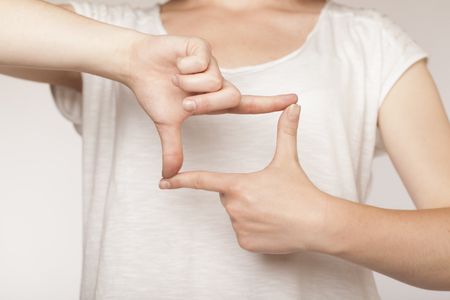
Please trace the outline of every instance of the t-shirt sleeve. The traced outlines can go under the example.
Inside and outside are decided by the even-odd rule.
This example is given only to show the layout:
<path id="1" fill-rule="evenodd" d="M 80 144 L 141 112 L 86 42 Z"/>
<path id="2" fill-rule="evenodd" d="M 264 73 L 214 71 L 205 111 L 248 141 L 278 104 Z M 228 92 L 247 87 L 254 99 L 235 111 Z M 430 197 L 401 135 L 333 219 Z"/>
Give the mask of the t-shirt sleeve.
<path id="1" fill-rule="evenodd" d="M 375 18 L 380 28 L 379 32 L 381 44 L 379 48 L 380 53 L 378 57 L 380 57 L 380 91 L 378 99 L 378 109 L 381 107 L 388 94 L 395 84 L 408 69 L 417 62 L 423 59 L 428 60 L 428 53 L 410 36 L 397 24 L 385 15 L 377 12 Z M 384 154 L 386 150 L 379 130 L 377 127 L 376 142 L 376 155 Z"/>
<path id="2" fill-rule="evenodd" d="M 113 5 L 109 5 L 101 3 L 97 3 L 88 1 L 69 1 L 68 3 L 72 6 L 77 14 L 102 22 L 119 26 L 128 27 L 134 20 L 134 18 L 139 10 L 127 4 Z"/>
<path id="3" fill-rule="evenodd" d="M 72 5 L 75 12 L 80 15 L 106 23 L 124 27 L 131 27 L 134 19 L 135 9 L 126 4 L 120 5 L 106 5 L 101 3 L 69 1 L 68 4 Z M 51 94 L 56 106 L 62 115 L 74 125 L 76 131 L 81 135 L 82 134 L 83 106 L 83 94 L 73 89 L 67 87 L 56 85 L 50 85 Z M 86 76 L 86 74 L 82 74 L 83 86 L 89 84 L 90 76 Z"/>
<path id="4" fill-rule="evenodd" d="M 381 50 L 382 63 L 381 70 L 381 91 L 379 105 L 380 108 L 387 95 L 395 84 L 405 72 L 409 68 L 419 60 L 428 58 L 427 52 L 420 46 L 396 23 L 384 15 L 380 14 L 381 32 L 382 41 Z"/>
<path id="5" fill-rule="evenodd" d="M 71 88 L 66 87 L 57 85 L 50 85 L 51 94 L 57 108 L 62 115 L 73 124 L 74 127 L 78 134 L 82 135 L 82 108 L 83 104 L 82 97 L 82 93 L 78 91 Z"/>

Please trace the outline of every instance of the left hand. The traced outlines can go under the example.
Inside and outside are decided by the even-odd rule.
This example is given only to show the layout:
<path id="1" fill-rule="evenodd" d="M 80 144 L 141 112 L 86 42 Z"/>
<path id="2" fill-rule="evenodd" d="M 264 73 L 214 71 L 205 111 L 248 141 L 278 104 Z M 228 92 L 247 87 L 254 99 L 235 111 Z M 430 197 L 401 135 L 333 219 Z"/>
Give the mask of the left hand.
<path id="1" fill-rule="evenodd" d="M 138 102 L 154 123 L 161 139 L 162 151 L 162 174 L 164 178 L 169 178 L 177 174 L 182 165 L 183 159 L 181 128 L 184 121 L 191 116 L 201 114 L 243 113 L 247 114 L 266 113 L 284 109 L 289 105 L 297 102 L 297 96 L 293 94 L 272 96 L 263 96 L 241 95 L 240 91 L 228 81 L 223 78 L 216 60 L 213 56 L 208 42 L 199 38 L 167 35 L 153 36 L 139 33 L 133 37 L 131 45 L 128 50 L 129 62 L 124 73 L 129 75 L 120 80 L 129 87 L 136 95 Z"/>
<path id="2" fill-rule="evenodd" d="M 271 254 L 283 254 L 295 252 L 302 250 L 318 250 L 324 236 L 323 232 L 326 206 L 330 196 L 317 189 L 306 175 L 299 163 L 297 152 L 297 130 L 299 121 L 300 107 L 293 103 L 282 114 L 278 123 L 277 143 L 276 152 L 272 161 L 266 168 L 260 171 L 246 174 L 233 174 L 202 172 L 185 172 L 168 179 L 161 180 L 160 188 L 165 189 L 188 188 L 200 189 L 219 192 L 221 201 L 229 215 L 240 246 L 248 251 Z"/>

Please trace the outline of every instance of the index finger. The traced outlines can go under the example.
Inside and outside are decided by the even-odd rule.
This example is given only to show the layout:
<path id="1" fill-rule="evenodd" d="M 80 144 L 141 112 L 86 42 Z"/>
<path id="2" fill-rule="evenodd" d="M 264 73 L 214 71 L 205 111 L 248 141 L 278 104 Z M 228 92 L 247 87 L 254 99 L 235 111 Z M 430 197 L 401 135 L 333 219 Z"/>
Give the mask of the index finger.
<path id="1" fill-rule="evenodd" d="M 297 94 L 283 94 L 285 95 L 266 96 L 242 95 L 241 100 L 239 105 L 235 107 L 227 109 L 229 113 L 242 114 L 253 114 L 266 113 L 283 110 L 287 107 L 292 104 L 297 103 L 298 99 Z"/>
<path id="2" fill-rule="evenodd" d="M 258 114 L 269 113 L 283 110 L 289 106 L 289 105 L 297 103 L 299 97 L 295 94 L 283 94 L 285 95 L 265 96 L 243 95 L 239 104 L 233 107 L 220 110 L 212 111 L 207 114 L 223 114 L 227 113 L 238 114 Z"/>
<path id="3" fill-rule="evenodd" d="M 219 173 L 213 172 L 198 171 L 196 172 L 190 172 L 180 173 L 171 178 L 161 180 L 159 186 L 162 189 L 174 189 L 183 188 L 200 189 L 209 191 L 213 191 L 223 193 L 227 190 L 231 183 L 232 174 Z"/>

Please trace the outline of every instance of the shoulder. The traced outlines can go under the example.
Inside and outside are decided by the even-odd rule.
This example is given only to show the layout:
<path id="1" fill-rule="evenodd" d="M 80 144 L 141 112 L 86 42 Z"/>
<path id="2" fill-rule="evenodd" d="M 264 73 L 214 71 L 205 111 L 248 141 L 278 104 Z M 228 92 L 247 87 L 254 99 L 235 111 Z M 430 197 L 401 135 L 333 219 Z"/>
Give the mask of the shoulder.
<path id="1" fill-rule="evenodd" d="M 334 25 L 340 26 L 340 30 L 344 28 L 351 33 L 367 37 L 365 39 L 375 38 L 379 39 L 380 38 L 394 42 L 398 39 L 402 42 L 406 42 L 408 35 L 405 31 L 399 24 L 386 14 L 373 8 L 355 7 L 331 1 L 328 9 L 331 20 Z"/>
<path id="2" fill-rule="evenodd" d="M 328 14 L 329 25 L 330 31 L 334 40 L 344 41 L 345 47 L 351 49 L 352 51 L 364 54 L 369 60 L 378 59 L 384 59 L 389 56 L 394 60 L 401 56 L 410 56 L 415 55 L 423 56 L 427 54 L 418 43 L 398 23 L 384 13 L 371 8 L 354 7 L 337 3 L 332 0 L 329 0 Z"/>
<path id="3" fill-rule="evenodd" d="M 90 1 L 69 1 L 66 3 L 59 6 L 71 10 L 76 13 L 96 20 L 110 24 L 127 27 L 135 27 L 135 25 L 146 20 L 153 17 L 158 12 L 159 8 L 158 4 L 152 4 L 151 6 L 143 7 L 136 6 L 129 3 L 119 4 L 108 4 Z"/>
<path id="4" fill-rule="evenodd" d="M 350 22 L 355 25 L 367 26 L 382 27 L 389 23 L 393 23 L 391 19 L 385 14 L 375 9 L 371 8 L 351 6 L 344 4 L 339 3 L 329 0 L 328 7 L 328 11 L 331 17 L 338 21 L 343 21 Z"/>

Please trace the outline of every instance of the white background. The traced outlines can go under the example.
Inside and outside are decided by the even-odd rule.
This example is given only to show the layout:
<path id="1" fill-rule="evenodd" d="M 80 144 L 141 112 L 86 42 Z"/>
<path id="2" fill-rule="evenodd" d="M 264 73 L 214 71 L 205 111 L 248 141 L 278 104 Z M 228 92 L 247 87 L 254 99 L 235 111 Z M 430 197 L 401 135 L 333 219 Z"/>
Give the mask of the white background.
<path id="1" fill-rule="evenodd" d="M 51 99 L 48 86 L 0 76 L 0 300 L 74 300 L 78 298 L 81 267 L 81 141 L 72 127 L 57 111 Z M 446 0 L 340 0 L 344 3 L 376 8 L 387 14 L 404 28 L 431 55 L 429 65 L 440 90 L 448 111 L 450 107 L 450 60 L 447 55 L 450 51 L 450 2 Z M 392 208 L 413 208 L 411 201 L 387 158 L 383 157 L 375 161 L 373 189 L 369 198 L 372 205 Z M 450 292 L 435 292 L 418 289 L 377 274 L 376 278 L 382 299 L 434 300 L 450 299 Z M 150 1 L 132 1 L 133 4 L 150 4 Z M 425 106 L 428 99 L 423 99 Z"/>

